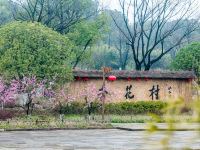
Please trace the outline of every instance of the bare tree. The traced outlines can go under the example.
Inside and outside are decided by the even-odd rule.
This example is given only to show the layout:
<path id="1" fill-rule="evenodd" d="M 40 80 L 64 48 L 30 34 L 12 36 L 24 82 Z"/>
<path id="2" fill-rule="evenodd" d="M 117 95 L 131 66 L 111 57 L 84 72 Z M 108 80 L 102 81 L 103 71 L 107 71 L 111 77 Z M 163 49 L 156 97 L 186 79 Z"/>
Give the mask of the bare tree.
<path id="1" fill-rule="evenodd" d="M 44 10 L 45 0 L 25 0 L 27 1 L 20 0 L 14 1 L 10 0 L 12 13 L 15 20 L 29 21 L 36 22 L 41 22 L 44 18 Z"/>
<path id="2" fill-rule="evenodd" d="M 115 25 L 111 17 L 109 20 L 109 33 L 106 38 L 105 41 L 108 46 L 109 46 L 109 50 L 110 48 L 114 48 L 116 51 L 117 60 L 116 61 L 118 65 L 118 68 L 125 70 L 129 62 L 130 54 L 129 56 L 130 51 L 130 47 L 127 44 L 127 40 L 124 36 L 118 29 Z M 123 16 L 121 12 L 120 11 L 112 10 L 105 10 L 105 12 L 109 17 L 109 15 L 111 12 L 113 17 L 114 16 L 119 24 L 120 28 L 125 29 L 127 28 L 123 22 Z"/>
<path id="3" fill-rule="evenodd" d="M 69 32 L 70 27 L 77 23 L 89 18 L 93 16 L 98 13 L 97 6 L 93 7 L 96 3 L 90 0 L 37 0 L 10 0 L 12 4 L 11 6 L 13 14 L 15 20 L 29 21 L 36 22 L 40 22 L 48 26 L 61 33 L 65 33 Z"/>
<path id="4" fill-rule="evenodd" d="M 158 61 L 165 55 L 181 44 L 190 34 L 199 28 L 198 24 L 198 20 L 193 21 L 186 25 L 182 24 L 182 21 L 193 17 L 193 15 L 197 12 L 198 0 L 119 0 L 119 1 L 123 15 L 123 21 L 127 27 L 125 29 L 121 28 L 115 17 L 111 14 L 112 18 L 120 32 L 122 33 L 128 42 L 126 43 L 130 46 L 132 53 L 133 59 L 137 70 L 149 70 L 152 66 L 152 65 Z M 174 42 L 170 46 L 167 44 L 170 38 L 171 37 L 176 35 L 180 29 L 182 32 Z M 160 53 L 156 57 L 152 57 L 152 52 L 160 48 Z"/>
<path id="5" fill-rule="evenodd" d="M 115 43 L 115 48 L 117 49 L 119 56 L 119 60 L 120 68 L 123 70 L 125 70 L 128 63 L 129 56 L 129 52 L 130 50 L 126 43 L 126 41 L 123 36 L 123 35 L 119 33 L 118 35 L 119 35 L 116 42 Z"/>

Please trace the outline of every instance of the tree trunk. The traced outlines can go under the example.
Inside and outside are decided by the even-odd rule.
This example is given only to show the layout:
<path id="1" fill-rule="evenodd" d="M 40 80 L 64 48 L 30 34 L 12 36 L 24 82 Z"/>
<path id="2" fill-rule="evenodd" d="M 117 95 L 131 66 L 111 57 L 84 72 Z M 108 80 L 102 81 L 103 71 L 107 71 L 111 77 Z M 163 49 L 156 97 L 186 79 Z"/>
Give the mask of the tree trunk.
<path id="1" fill-rule="evenodd" d="M 31 94 L 28 93 L 28 101 L 25 108 L 27 108 L 26 111 L 27 116 L 30 115 L 31 115 L 32 111 L 31 109 L 32 105 L 32 101 Z M 32 107 L 32 109 L 33 109 L 33 108 Z"/>
<path id="2" fill-rule="evenodd" d="M 2 111 L 4 108 L 4 102 L 1 103 Z"/>
<path id="3" fill-rule="evenodd" d="M 136 69 L 137 71 L 141 71 L 142 67 L 141 68 L 141 64 L 136 64 Z"/>
<path id="4" fill-rule="evenodd" d="M 105 116 L 104 118 L 105 112 L 105 93 L 103 93 L 102 107 L 102 121 L 104 124 Z M 103 68 L 103 84 L 102 89 L 106 88 L 105 87 L 105 71 Z"/>
<path id="5" fill-rule="evenodd" d="M 149 65 L 145 66 L 145 71 L 149 71 L 151 67 L 152 66 Z"/>
<path id="6" fill-rule="evenodd" d="M 125 65 L 122 65 L 121 68 L 123 70 L 127 69 L 126 68 Z"/>

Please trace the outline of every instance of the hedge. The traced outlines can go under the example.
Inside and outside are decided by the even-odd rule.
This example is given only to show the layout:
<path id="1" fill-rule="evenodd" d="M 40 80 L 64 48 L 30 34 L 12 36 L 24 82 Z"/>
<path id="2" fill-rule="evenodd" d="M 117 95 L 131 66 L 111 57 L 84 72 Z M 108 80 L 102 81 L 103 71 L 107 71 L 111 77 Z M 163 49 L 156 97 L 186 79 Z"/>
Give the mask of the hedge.
<path id="1" fill-rule="evenodd" d="M 139 101 L 135 102 L 127 102 L 113 103 L 109 103 L 105 104 L 105 114 L 117 114 L 121 115 L 134 114 L 145 114 L 150 113 L 161 114 L 164 107 L 166 107 L 167 103 L 160 101 Z M 62 113 L 67 114 L 87 114 L 88 112 L 88 110 L 85 103 L 81 102 L 73 102 L 69 105 L 64 105 L 62 108 Z M 94 114 L 101 114 L 101 104 L 98 102 L 94 102 L 92 106 L 91 111 Z M 56 111 L 59 112 L 59 108 L 57 108 Z"/>
<path id="2" fill-rule="evenodd" d="M 105 106 L 106 108 L 105 110 L 106 114 L 141 114 L 154 113 L 159 114 L 163 111 L 162 110 L 166 105 L 166 103 L 159 101 L 140 101 L 136 102 L 126 102 L 114 103 L 110 103 Z"/>

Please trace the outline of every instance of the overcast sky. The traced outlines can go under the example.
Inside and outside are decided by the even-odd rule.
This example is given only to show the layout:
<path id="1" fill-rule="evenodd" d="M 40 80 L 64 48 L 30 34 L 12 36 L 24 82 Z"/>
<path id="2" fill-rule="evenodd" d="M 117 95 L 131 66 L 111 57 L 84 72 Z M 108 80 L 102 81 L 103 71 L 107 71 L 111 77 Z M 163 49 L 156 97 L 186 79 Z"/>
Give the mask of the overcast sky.
<path id="1" fill-rule="evenodd" d="M 121 9 L 119 4 L 119 0 L 99 0 L 100 4 L 101 7 L 113 10 L 116 10 L 114 9 L 121 11 Z M 199 10 L 200 6 L 200 0 L 195 0 L 194 4 L 193 2 L 193 7 L 191 8 L 196 8 L 197 9 L 195 14 L 193 14 L 192 18 L 196 18 L 200 16 L 200 8 Z"/>
<path id="2" fill-rule="evenodd" d="M 101 5 L 102 5 L 107 8 L 109 8 L 113 10 L 115 9 L 119 10 L 120 9 L 119 5 L 119 1 L 117 0 L 99 0 Z"/>

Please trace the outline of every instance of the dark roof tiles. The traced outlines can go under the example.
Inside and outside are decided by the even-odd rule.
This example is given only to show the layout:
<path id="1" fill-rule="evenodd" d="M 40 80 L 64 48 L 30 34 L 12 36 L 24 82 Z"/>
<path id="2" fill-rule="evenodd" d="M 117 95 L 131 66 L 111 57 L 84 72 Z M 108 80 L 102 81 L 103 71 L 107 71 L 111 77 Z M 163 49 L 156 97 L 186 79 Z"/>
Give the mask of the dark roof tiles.
<path id="1" fill-rule="evenodd" d="M 107 78 L 110 75 L 114 75 L 118 78 L 122 78 L 120 79 L 127 78 L 144 78 L 161 79 L 187 79 L 196 78 L 194 72 L 190 71 L 136 71 L 118 70 L 114 70 L 107 74 L 106 75 Z M 102 78 L 102 71 L 98 70 L 75 70 L 73 71 L 74 77 L 80 77 L 97 78 Z"/>

